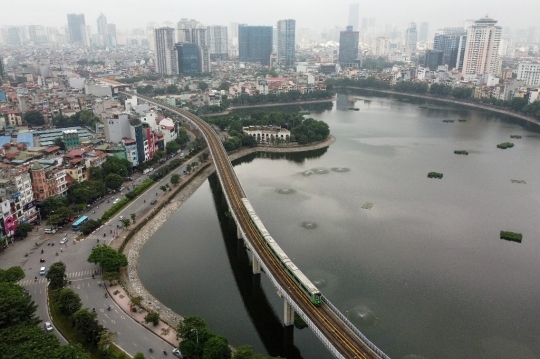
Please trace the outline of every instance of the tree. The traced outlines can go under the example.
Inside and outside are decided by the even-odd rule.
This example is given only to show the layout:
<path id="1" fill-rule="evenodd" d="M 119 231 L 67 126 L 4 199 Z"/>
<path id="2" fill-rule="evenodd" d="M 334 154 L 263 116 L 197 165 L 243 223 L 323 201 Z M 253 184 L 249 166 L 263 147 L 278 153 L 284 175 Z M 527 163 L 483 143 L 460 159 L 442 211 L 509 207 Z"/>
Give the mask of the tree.
<path id="1" fill-rule="evenodd" d="M 26 113 L 25 113 L 23 118 L 26 123 L 27 124 L 31 126 L 41 126 L 45 124 L 45 120 L 44 117 L 41 112 L 37 111 L 30 111 Z"/>
<path id="2" fill-rule="evenodd" d="M 230 83 L 226 81 L 222 81 L 218 89 L 220 90 L 229 91 L 230 85 Z"/>
<path id="3" fill-rule="evenodd" d="M 180 145 L 176 142 L 172 141 L 173 142 L 168 142 L 166 148 L 166 152 L 169 154 L 175 153 L 180 149 Z"/>
<path id="4" fill-rule="evenodd" d="M 213 336 L 205 343 L 203 351 L 202 359 L 231 359 L 231 350 L 229 346 L 226 338 L 221 336 Z"/>
<path id="5" fill-rule="evenodd" d="M 13 283 L 0 283 L 0 330 L 19 324 L 36 325 L 40 322 L 40 319 L 36 318 L 35 313 L 37 306 L 24 292 L 21 286 Z"/>
<path id="6" fill-rule="evenodd" d="M 33 230 L 33 226 L 27 223 L 22 223 L 18 225 L 15 231 L 14 236 L 17 239 L 22 239 L 27 237 L 28 233 L 32 231 Z"/>
<path id="7" fill-rule="evenodd" d="M 42 215 L 47 216 L 51 215 L 52 214 L 59 210 L 57 209 L 63 208 L 68 206 L 68 201 L 66 197 L 58 196 L 54 196 L 48 198 L 43 201 L 42 206 Z"/>
<path id="8" fill-rule="evenodd" d="M 134 359 L 145 359 L 145 357 L 143 353 L 139 352 L 137 352 L 133 358 Z"/>
<path id="9" fill-rule="evenodd" d="M 98 349 L 105 352 L 109 349 L 111 344 L 113 344 L 116 333 L 112 332 L 109 329 L 105 328 L 101 331 L 99 338 L 98 347 Z"/>
<path id="10" fill-rule="evenodd" d="M 90 219 L 81 225 L 80 231 L 85 235 L 88 235 L 92 233 L 95 230 L 100 227 L 101 223 L 99 220 Z"/>
<path id="11" fill-rule="evenodd" d="M 46 274 L 46 277 L 49 281 L 49 285 L 52 289 L 56 289 L 63 288 L 65 283 L 65 275 L 66 267 L 64 263 L 60 261 L 52 264 Z"/>
<path id="12" fill-rule="evenodd" d="M 55 293 L 55 300 L 58 307 L 61 313 L 69 317 L 70 317 L 82 307 L 82 303 L 79 295 L 69 288 L 63 288 Z"/>
<path id="13" fill-rule="evenodd" d="M 88 308 L 83 308 L 74 313 L 72 318 L 75 329 L 86 338 L 87 341 L 94 344 L 98 343 L 100 339 L 100 335 L 104 329 L 103 326 L 98 323 L 97 318 L 97 314 L 89 311 Z"/>
<path id="14" fill-rule="evenodd" d="M 124 177 L 122 177 L 114 173 L 111 173 L 106 176 L 105 181 L 107 187 L 113 190 L 117 190 L 121 187 L 123 182 L 124 182 Z"/>
<path id="15" fill-rule="evenodd" d="M 183 339 L 189 339 L 192 337 L 195 339 L 194 335 L 196 334 L 192 332 L 194 329 L 201 330 L 206 328 L 207 324 L 202 317 L 195 316 L 189 316 L 184 318 L 184 320 L 179 323 L 177 327 L 177 337 Z"/>
<path id="16" fill-rule="evenodd" d="M 56 226 L 60 226 L 67 222 L 68 219 L 74 217 L 74 212 L 72 208 L 68 207 L 60 207 L 55 210 L 53 214 L 52 214 L 48 217 L 47 222 L 48 224 Z"/>
<path id="17" fill-rule="evenodd" d="M 126 218 L 124 218 L 120 221 L 125 228 L 128 228 L 131 223 L 130 219 Z"/>
<path id="18" fill-rule="evenodd" d="M 129 215 L 131 216 L 130 217 L 133 223 L 135 223 L 136 218 L 136 214 L 134 213 L 133 213 Z"/>
<path id="19" fill-rule="evenodd" d="M 53 145 L 56 146 L 57 146 L 61 149 L 59 150 L 65 151 L 66 149 L 64 141 L 63 142 L 62 138 L 57 138 L 53 141 Z M 67 127 L 72 127 L 70 126 L 64 126 Z"/>
<path id="20" fill-rule="evenodd" d="M 24 278 L 25 276 L 24 272 L 20 266 L 16 266 L 10 268 L 6 270 L 0 269 L 0 282 L 15 283 Z"/>
<path id="21" fill-rule="evenodd" d="M 152 311 L 151 311 L 144 317 L 145 323 L 153 323 L 154 326 L 157 326 L 159 323 L 160 317 L 159 313 Z"/>
<path id="22" fill-rule="evenodd" d="M 134 306 L 140 307 L 142 303 L 143 299 L 143 297 L 141 296 L 136 296 L 131 299 L 131 304 Z"/>
<path id="23" fill-rule="evenodd" d="M 201 81 L 196 84 L 198 84 L 198 88 L 202 91 L 204 92 L 205 91 L 208 89 L 208 84 L 204 83 L 206 82 Z"/>
<path id="24" fill-rule="evenodd" d="M 123 178 L 127 177 L 129 173 L 129 169 L 130 169 L 132 165 L 129 161 L 125 159 L 121 159 L 113 156 L 108 156 L 106 160 L 102 165 L 103 174 L 105 177 L 110 174 L 115 174 Z"/>
<path id="25" fill-rule="evenodd" d="M 170 181 L 172 185 L 177 185 L 180 181 L 180 175 L 178 174 L 173 174 L 171 177 Z"/>
<path id="26" fill-rule="evenodd" d="M 88 262 L 93 263 L 98 263 L 102 267 L 105 272 L 118 272 L 120 269 L 128 264 L 126 256 L 122 253 L 120 253 L 113 249 L 105 245 L 99 245 L 94 248 L 88 258 Z"/>
<path id="27" fill-rule="evenodd" d="M 167 187 L 165 185 L 161 185 L 163 186 L 160 186 L 160 189 L 165 192 L 167 191 Z"/>

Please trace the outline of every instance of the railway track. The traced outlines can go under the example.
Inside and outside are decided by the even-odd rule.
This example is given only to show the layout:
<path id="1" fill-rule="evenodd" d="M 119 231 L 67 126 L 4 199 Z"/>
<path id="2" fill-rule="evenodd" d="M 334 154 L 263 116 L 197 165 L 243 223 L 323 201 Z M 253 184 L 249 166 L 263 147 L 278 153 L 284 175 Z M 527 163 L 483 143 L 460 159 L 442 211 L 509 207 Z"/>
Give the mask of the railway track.
<path id="1" fill-rule="evenodd" d="M 245 238 L 256 251 L 281 287 L 294 301 L 336 349 L 343 358 L 388 359 L 387 355 L 380 355 L 353 330 L 325 303 L 318 307 L 314 306 L 309 299 L 300 289 L 297 285 L 287 274 L 265 244 L 262 237 L 246 212 L 241 199 L 246 197 L 242 187 L 237 177 L 227 154 L 219 138 L 211 126 L 196 116 L 186 111 L 159 102 L 155 100 L 138 95 L 145 100 L 186 118 L 194 123 L 203 134 L 207 142 L 223 186 L 236 217 L 247 238 Z"/>

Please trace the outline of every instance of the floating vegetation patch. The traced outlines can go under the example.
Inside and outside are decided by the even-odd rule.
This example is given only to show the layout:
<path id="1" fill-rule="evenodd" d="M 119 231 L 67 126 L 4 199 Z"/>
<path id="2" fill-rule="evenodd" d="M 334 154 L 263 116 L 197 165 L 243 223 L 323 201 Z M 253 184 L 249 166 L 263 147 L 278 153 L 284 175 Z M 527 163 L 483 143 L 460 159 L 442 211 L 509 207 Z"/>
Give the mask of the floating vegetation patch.
<path id="1" fill-rule="evenodd" d="M 445 119 L 444 121 L 443 119 L 443 123 L 454 123 L 454 120 L 449 119 Z"/>
<path id="2" fill-rule="evenodd" d="M 348 110 L 350 110 L 359 111 L 360 109 L 356 107 L 349 107 Z"/>
<path id="3" fill-rule="evenodd" d="M 328 174 L 329 172 L 329 170 L 325 168 L 313 168 L 312 171 L 316 174 Z"/>
<path id="4" fill-rule="evenodd" d="M 303 228 L 309 229 L 313 229 L 317 228 L 317 224 L 315 222 L 309 221 L 305 221 L 301 224 Z"/>
<path id="5" fill-rule="evenodd" d="M 462 150 L 456 150 L 455 149 L 454 154 L 463 155 L 468 155 L 468 151 Z"/>
<path id="6" fill-rule="evenodd" d="M 434 178 L 441 179 L 443 178 L 443 174 L 441 173 L 433 172 L 429 172 L 427 176 L 429 178 Z"/>
<path id="7" fill-rule="evenodd" d="M 519 180 L 511 179 L 511 183 L 525 184 L 527 183 L 523 180 Z"/>
<path id="8" fill-rule="evenodd" d="M 282 194 L 287 194 L 285 195 L 294 194 L 296 191 L 294 189 L 290 188 L 278 188 L 276 191 L 277 193 Z"/>
<path id="9" fill-rule="evenodd" d="M 337 172 L 349 172 L 350 170 L 349 168 L 343 167 L 335 167 L 331 168 L 332 171 Z"/>
<path id="10" fill-rule="evenodd" d="M 369 210 L 373 207 L 373 203 L 367 202 L 360 208 Z"/>
<path id="11" fill-rule="evenodd" d="M 501 143 L 497 145 L 497 148 L 504 149 L 510 148 L 514 147 L 514 144 L 510 142 L 503 142 L 505 143 Z"/>
<path id="12" fill-rule="evenodd" d="M 500 231 L 500 239 L 506 239 L 504 240 L 512 241 L 520 243 L 522 242 L 522 235 L 523 234 L 514 232 L 508 231 Z"/>
<path id="13" fill-rule="evenodd" d="M 308 176 L 309 176 L 315 173 L 311 170 L 307 170 L 300 173 L 302 174 L 302 175 L 307 177 Z"/>
<path id="14" fill-rule="evenodd" d="M 516 139 L 520 139 L 523 137 L 520 135 L 511 135 L 510 138 Z"/>
<path id="15" fill-rule="evenodd" d="M 458 119 L 458 122 L 465 122 L 468 120 L 466 119 Z"/>

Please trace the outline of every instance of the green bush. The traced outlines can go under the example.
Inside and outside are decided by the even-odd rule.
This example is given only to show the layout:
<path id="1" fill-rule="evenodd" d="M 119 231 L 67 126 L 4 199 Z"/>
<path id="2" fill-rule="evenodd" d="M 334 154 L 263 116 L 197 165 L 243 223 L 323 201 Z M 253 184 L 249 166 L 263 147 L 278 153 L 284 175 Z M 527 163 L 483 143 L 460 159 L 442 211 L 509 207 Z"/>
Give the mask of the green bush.
<path id="1" fill-rule="evenodd" d="M 123 198 L 109 209 L 105 211 L 101 218 L 102 222 L 103 222 L 109 219 L 113 216 L 126 205 L 131 201 L 129 198 Z"/>
<path id="2" fill-rule="evenodd" d="M 522 235 L 523 234 L 514 232 L 508 231 L 500 231 L 500 239 L 503 239 L 520 243 L 522 242 Z"/>
<path id="3" fill-rule="evenodd" d="M 155 326 L 157 326 L 159 323 L 160 317 L 159 313 L 150 311 L 147 315 L 146 315 L 144 319 L 146 323 L 151 323 Z"/>

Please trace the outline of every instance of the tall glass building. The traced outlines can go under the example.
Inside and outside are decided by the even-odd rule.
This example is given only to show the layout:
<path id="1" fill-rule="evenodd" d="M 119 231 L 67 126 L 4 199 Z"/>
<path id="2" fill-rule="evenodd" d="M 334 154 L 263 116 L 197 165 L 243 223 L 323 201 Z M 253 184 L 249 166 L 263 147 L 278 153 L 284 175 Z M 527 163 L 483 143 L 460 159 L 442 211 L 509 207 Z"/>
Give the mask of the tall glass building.
<path id="1" fill-rule="evenodd" d="M 178 63 L 178 69 L 180 74 L 196 74 L 201 73 L 200 60 L 199 56 L 200 54 L 199 47 L 192 43 L 177 43 L 175 45 L 177 53 Z"/>
<path id="2" fill-rule="evenodd" d="M 240 25 L 238 29 L 239 45 L 239 55 L 240 61 L 251 62 L 259 62 L 265 66 L 269 66 L 273 43 L 272 39 L 273 31 L 272 26 L 256 26 Z"/>
<path id="3" fill-rule="evenodd" d="M 295 63 L 295 20 L 289 19 L 285 20 L 279 20 L 277 24 L 277 51 L 278 61 L 281 66 L 288 67 L 293 67 Z"/>
<path id="4" fill-rule="evenodd" d="M 434 37 L 434 41 L 433 50 L 438 50 L 443 52 L 442 64 L 448 65 L 449 69 L 462 69 L 466 42 L 466 32 L 464 28 L 445 28 L 437 31 Z"/>
<path id="5" fill-rule="evenodd" d="M 348 67 L 352 66 L 358 58 L 359 52 L 359 31 L 353 31 L 353 26 L 347 26 L 347 31 L 340 31 L 339 52 L 339 63 L 344 67 Z"/>
<path id="6" fill-rule="evenodd" d="M 84 44 L 85 42 L 85 29 L 84 31 L 85 23 L 85 19 L 84 14 L 68 14 L 67 16 L 68 22 L 68 26 L 70 39 L 70 43 L 75 44 L 73 43 L 77 43 Z"/>

